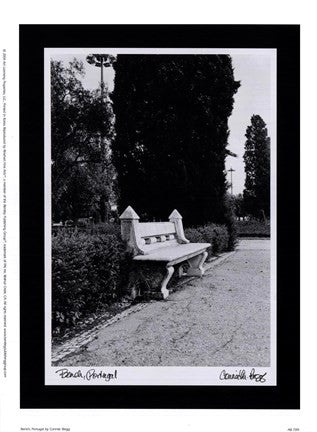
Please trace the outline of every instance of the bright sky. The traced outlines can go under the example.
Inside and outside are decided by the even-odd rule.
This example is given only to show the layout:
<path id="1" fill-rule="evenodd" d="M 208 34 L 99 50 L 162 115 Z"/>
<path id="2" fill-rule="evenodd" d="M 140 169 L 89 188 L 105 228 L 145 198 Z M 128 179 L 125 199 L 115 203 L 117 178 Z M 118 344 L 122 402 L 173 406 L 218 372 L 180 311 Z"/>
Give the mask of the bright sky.
<path id="1" fill-rule="evenodd" d="M 239 55 L 232 55 L 232 59 L 235 79 L 241 82 L 241 85 L 234 97 L 235 102 L 232 114 L 229 120 L 229 126 L 230 132 L 228 149 L 237 154 L 237 158 L 228 157 L 226 163 L 227 170 L 232 167 L 235 171 L 233 174 L 233 193 L 236 194 L 243 191 L 245 178 L 243 156 L 244 152 L 245 136 L 246 128 L 250 123 L 251 115 L 256 114 L 261 116 L 267 125 L 269 137 L 272 120 L 272 93 L 271 88 L 272 84 L 271 69 L 271 64 L 272 58 L 268 55 L 253 55 L 243 54 Z"/>
<path id="2" fill-rule="evenodd" d="M 267 124 L 269 137 L 273 119 L 272 106 L 272 88 L 273 82 L 271 74 L 272 69 L 271 66 L 272 58 L 270 54 L 257 54 L 253 52 L 250 54 L 231 54 L 234 70 L 234 75 L 236 80 L 241 81 L 241 85 L 235 97 L 233 112 L 229 120 L 230 135 L 228 140 L 229 144 L 228 148 L 233 152 L 237 154 L 236 158 L 228 156 L 226 163 L 227 170 L 232 167 L 235 171 L 233 174 L 233 193 L 235 194 L 243 192 L 245 178 L 243 156 L 244 152 L 245 136 L 246 129 L 250 122 L 251 117 L 254 113 L 260 115 Z M 94 89 L 100 84 L 100 69 L 86 62 L 86 54 L 79 54 L 77 53 L 73 55 L 67 54 L 56 54 L 52 55 L 52 59 L 57 60 L 62 60 L 65 65 L 75 57 L 79 60 L 83 61 L 86 70 L 86 74 L 82 81 L 85 88 L 90 89 Z M 104 80 L 108 87 L 109 91 L 113 91 L 114 81 L 114 71 L 111 67 L 104 69 Z M 230 176 L 228 180 L 230 183 Z"/>

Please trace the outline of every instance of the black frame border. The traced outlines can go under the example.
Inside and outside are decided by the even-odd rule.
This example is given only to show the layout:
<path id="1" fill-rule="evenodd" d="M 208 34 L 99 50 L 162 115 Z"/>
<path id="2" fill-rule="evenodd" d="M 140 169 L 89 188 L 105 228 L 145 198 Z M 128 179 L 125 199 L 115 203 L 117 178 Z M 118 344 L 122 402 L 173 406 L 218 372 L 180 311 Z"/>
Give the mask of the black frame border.
<path id="1" fill-rule="evenodd" d="M 20 408 L 168 408 L 259 409 L 300 409 L 300 332 L 300 301 L 299 234 L 300 136 L 299 112 L 300 102 L 300 25 L 20 25 L 20 265 Z M 260 387 L 226 386 L 44 386 L 44 51 L 44 47 L 70 47 L 207 48 L 277 48 L 277 54 L 277 382 L 277 386 Z"/>

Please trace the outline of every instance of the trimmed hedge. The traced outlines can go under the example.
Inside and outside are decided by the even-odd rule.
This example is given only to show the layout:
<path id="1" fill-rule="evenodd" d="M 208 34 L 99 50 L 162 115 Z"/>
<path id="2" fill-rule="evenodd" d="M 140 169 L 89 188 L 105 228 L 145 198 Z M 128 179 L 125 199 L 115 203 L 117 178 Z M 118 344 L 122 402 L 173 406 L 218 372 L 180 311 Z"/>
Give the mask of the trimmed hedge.
<path id="1" fill-rule="evenodd" d="M 52 323 L 54 332 L 60 332 L 65 327 L 70 327 L 90 313 L 98 311 L 121 297 L 124 293 L 124 289 L 127 284 L 127 276 L 131 259 L 126 252 L 126 248 L 119 235 L 111 234 L 101 234 L 91 235 L 84 233 L 77 233 L 69 234 L 62 232 L 52 238 Z"/>
<path id="2" fill-rule="evenodd" d="M 120 226 L 119 224 L 109 223 L 99 223 L 94 226 L 93 232 L 96 234 L 114 235 L 120 239 L 121 239 L 121 235 Z"/>
<path id="3" fill-rule="evenodd" d="M 270 222 L 266 223 L 262 221 L 254 219 L 250 219 L 252 220 L 244 221 L 237 221 L 236 226 L 237 224 L 237 229 L 239 237 L 270 237 Z"/>
<path id="4" fill-rule="evenodd" d="M 194 228 L 188 228 L 184 230 L 186 238 L 192 242 L 196 242 L 211 243 L 211 247 L 207 249 L 208 257 L 219 254 L 220 253 L 229 250 L 230 246 L 230 237 L 228 231 L 226 227 L 222 225 L 211 224 L 203 226 Z"/>

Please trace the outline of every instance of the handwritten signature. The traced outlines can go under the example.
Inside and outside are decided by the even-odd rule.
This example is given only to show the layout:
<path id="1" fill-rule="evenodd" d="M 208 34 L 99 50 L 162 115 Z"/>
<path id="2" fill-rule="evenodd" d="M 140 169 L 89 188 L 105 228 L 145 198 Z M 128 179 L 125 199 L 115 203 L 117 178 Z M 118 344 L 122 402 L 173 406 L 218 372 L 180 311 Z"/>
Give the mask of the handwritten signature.
<path id="1" fill-rule="evenodd" d="M 59 375 L 62 379 L 73 378 L 78 378 L 83 379 L 87 381 L 98 379 L 102 379 L 106 381 L 107 382 L 117 379 L 117 369 L 116 371 L 115 369 L 113 373 L 106 372 L 102 370 L 97 371 L 96 369 L 90 369 L 84 372 L 80 369 L 74 372 L 69 370 L 68 368 L 63 368 L 55 371 L 55 373 Z"/>
<path id="2" fill-rule="evenodd" d="M 219 379 L 222 380 L 249 380 L 262 383 L 266 382 L 266 378 L 267 372 L 261 373 L 263 374 L 257 373 L 256 374 L 255 368 L 252 368 L 248 375 L 245 369 L 238 370 L 240 371 L 235 371 L 235 373 L 228 373 L 225 369 L 220 372 Z"/>

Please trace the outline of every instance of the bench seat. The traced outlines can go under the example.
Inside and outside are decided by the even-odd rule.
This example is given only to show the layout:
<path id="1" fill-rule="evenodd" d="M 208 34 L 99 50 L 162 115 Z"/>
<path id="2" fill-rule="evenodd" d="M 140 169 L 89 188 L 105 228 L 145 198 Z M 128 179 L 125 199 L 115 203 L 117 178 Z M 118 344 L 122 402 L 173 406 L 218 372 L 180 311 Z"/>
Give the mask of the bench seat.
<path id="1" fill-rule="evenodd" d="M 179 244 L 175 246 L 171 247 L 162 247 L 146 255 L 138 255 L 134 257 L 134 260 L 139 261 L 149 261 L 166 262 L 168 266 L 174 265 L 191 258 L 199 253 L 203 253 L 207 248 L 212 245 L 209 243 L 190 243 L 186 244 Z"/>

